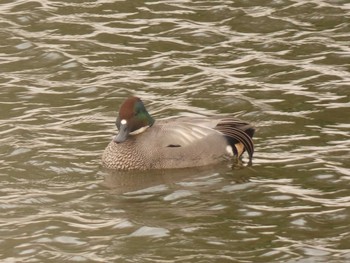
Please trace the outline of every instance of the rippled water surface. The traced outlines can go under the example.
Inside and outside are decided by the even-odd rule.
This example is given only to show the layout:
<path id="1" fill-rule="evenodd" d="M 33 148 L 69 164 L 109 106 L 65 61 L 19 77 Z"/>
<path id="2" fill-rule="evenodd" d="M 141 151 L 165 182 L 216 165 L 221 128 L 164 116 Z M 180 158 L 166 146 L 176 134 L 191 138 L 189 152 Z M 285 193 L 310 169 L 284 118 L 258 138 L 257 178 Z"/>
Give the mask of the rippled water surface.
<path id="1" fill-rule="evenodd" d="M 0 4 L 0 221 L 0 262 L 350 262 L 350 121 L 350 22 L 350 4 L 344 0 L 299 1 L 295 0 L 257 1 L 243 0 L 113 1 L 3 0 Z M 255 140 L 256 151 L 252 167 L 233 167 L 228 164 L 191 170 L 115 173 L 103 170 L 100 164 L 101 153 L 115 132 L 114 122 L 117 108 L 123 99 L 131 94 L 141 97 L 155 118 L 177 115 L 206 116 L 235 115 L 254 124 L 257 128 Z"/>

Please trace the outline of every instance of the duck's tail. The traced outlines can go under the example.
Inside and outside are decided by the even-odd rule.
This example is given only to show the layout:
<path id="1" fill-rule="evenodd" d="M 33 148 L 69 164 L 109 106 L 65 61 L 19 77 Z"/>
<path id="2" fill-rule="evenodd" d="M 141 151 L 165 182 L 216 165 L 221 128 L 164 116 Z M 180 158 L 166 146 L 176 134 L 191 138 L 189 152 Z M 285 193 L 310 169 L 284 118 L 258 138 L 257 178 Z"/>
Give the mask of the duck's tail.
<path id="1" fill-rule="evenodd" d="M 253 126 L 246 122 L 237 119 L 231 118 L 226 118 L 221 120 L 216 126 L 215 129 L 224 134 L 232 148 L 236 149 L 234 145 L 238 143 L 242 143 L 249 156 L 249 163 L 251 164 L 253 156 L 254 150 L 254 144 L 252 138 L 256 129 Z"/>

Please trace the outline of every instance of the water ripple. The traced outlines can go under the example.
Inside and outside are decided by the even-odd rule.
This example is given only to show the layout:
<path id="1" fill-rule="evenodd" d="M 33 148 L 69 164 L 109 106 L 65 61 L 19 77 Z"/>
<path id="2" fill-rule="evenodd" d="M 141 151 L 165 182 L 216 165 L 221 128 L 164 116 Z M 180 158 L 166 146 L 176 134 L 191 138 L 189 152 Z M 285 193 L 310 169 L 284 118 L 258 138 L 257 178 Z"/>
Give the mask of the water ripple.
<path id="1" fill-rule="evenodd" d="M 147 2 L 101 0 L 91 2 L 81 1 L 65 2 L 52 0 L 6 1 L 0 5 L 0 87 L 0 177 L 3 185 L 0 191 L 1 262 L 45 262 L 49 261 L 90 262 L 140 261 L 145 262 L 222 262 L 332 262 L 349 261 L 349 223 L 349 126 L 347 110 L 349 106 L 349 4 L 345 1 L 274 1 L 262 4 L 255 1 L 171 1 L 163 0 Z M 252 167 L 226 165 L 202 169 L 123 174 L 103 170 L 100 166 L 101 152 L 116 131 L 114 123 L 118 106 L 124 98 L 132 94 L 142 97 L 152 115 L 158 118 L 175 115 L 198 116 L 236 115 L 254 124 L 257 129 L 255 140 L 256 151 Z"/>

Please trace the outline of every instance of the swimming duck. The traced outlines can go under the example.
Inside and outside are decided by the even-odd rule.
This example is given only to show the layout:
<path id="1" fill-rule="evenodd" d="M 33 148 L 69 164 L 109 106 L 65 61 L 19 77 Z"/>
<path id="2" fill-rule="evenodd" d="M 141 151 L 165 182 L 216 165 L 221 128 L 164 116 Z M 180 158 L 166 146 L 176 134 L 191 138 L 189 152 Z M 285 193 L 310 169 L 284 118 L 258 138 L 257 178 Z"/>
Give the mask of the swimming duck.
<path id="1" fill-rule="evenodd" d="M 220 118 L 222 119 L 206 118 L 178 117 L 160 120 L 156 121 L 147 111 L 141 99 L 137 97 L 130 97 L 121 104 L 116 123 L 119 132 L 107 146 L 102 156 L 102 163 L 104 167 L 119 170 L 134 170 L 161 169 L 195 167 L 214 164 L 231 159 L 235 156 L 240 158 L 244 151 L 247 151 L 249 158 L 249 163 L 251 163 L 254 151 L 254 145 L 252 139 L 255 131 L 254 127 L 246 122 L 233 118 Z"/>

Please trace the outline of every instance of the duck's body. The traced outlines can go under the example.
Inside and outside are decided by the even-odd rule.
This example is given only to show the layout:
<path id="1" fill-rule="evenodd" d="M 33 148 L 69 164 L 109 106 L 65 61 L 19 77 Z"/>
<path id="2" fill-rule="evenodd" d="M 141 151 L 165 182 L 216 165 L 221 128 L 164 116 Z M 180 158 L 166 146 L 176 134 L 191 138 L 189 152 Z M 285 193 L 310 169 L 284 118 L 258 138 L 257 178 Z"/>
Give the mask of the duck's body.
<path id="1" fill-rule="evenodd" d="M 231 118 L 220 119 L 202 118 L 191 118 L 185 117 L 154 121 L 145 109 L 140 99 L 133 97 L 125 101 L 121 107 L 117 121 L 117 125 L 119 129 L 119 134 L 109 144 L 105 150 L 102 157 L 102 162 L 104 166 L 111 169 L 124 170 L 138 169 L 136 170 L 156 169 L 179 168 L 202 166 L 219 163 L 224 160 L 230 159 L 234 156 L 240 157 L 246 149 L 251 160 L 253 152 L 253 144 L 251 138 L 254 133 L 254 128 L 247 123 Z M 132 105 L 134 110 L 129 109 Z"/>

